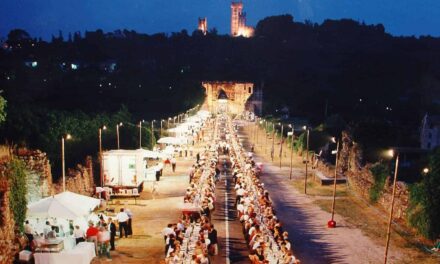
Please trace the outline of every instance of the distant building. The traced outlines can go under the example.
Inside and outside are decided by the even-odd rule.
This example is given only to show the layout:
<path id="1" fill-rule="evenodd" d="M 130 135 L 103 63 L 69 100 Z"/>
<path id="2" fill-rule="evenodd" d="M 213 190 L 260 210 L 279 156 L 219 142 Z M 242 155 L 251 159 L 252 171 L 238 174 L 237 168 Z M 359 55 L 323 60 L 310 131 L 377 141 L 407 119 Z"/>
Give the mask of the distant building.
<path id="1" fill-rule="evenodd" d="M 117 67 L 117 62 L 114 60 L 108 60 L 101 62 L 99 65 L 100 70 L 105 71 L 109 73 L 111 73 L 115 71 Z"/>
<path id="2" fill-rule="evenodd" d="M 420 131 L 420 140 L 421 148 L 426 150 L 430 150 L 440 145 L 440 116 L 430 116 L 426 113 L 423 119 Z"/>
<path id="3" fill-rule="evenodd" d="M 198 18 L 198 30 L 202 32 L 205 36 L 206 34 L 208 29 L 207 18 L 205 17 L 203 18 Z"/>
<path id="4" fill-rule="evenodd" d="M 240 2 L 232 2 L 231 5 L 231 35 L 234 37 L 242 36 L 245 37 L 252 37 L 254 34 L 254 28 L 249 26 L 246 26 L 246 13 L 243 12 L 243 4 L 240 0 Z"/>
<path id="5" fill-rule="evenodd" d="M 246 103 L 246 110 L 253 113 L 258 116 L 262 116 L 263 112 L 263 85 L 262 85 L 254 87 L 253 93 L 249 98 Z"/>
<path id="6" fill-rule="evenodd" d="M 237 82 L 215 81 L 211 82 L 203 82 L 202 85 L 205 89 L 206 97 L 205 101 L 208 109 L 211 113 L 221 113 L 225 112 L 233 114 L 241 114 L 245 111 L 246 103 L 253 93 L 254 85 L 253 83 Z"/>

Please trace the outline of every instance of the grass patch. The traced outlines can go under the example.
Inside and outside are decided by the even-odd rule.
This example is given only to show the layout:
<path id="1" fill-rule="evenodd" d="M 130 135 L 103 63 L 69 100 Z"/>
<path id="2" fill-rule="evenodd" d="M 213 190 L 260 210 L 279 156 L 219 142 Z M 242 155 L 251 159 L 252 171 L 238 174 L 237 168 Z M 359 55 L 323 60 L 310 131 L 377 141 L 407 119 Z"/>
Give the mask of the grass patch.
<path id="1" fill-rule="evenodd" d="M 309 179 L 307 185 L 307 195 L 314 196 L 325 196 L 332 197 L 333 195 L 333 185 L 321 185 L 320 183 L 316 182 L 312 182 L 312 179 Z M 337 187 L 336 192 L 336 196 L 339 197 L 346 197 L 347 195 L 347 188 L 345 184 L 338 184 Z M 304 180 L 294 180 L 296 181 L 292 181 L 292 185 L 300 192 L 303 193 L 304 191 Z"/>

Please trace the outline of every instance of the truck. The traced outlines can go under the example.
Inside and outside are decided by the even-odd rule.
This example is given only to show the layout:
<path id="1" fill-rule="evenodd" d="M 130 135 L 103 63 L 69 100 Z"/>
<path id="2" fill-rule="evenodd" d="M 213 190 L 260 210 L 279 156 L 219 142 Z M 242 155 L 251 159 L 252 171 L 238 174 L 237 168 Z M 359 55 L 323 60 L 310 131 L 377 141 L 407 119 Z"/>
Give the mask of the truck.
<path id="1" fill-rule="evenodd" d="M 161 175 L 163 167 L 163 160 L 166 154 L 161 153 L 156 151 L 152 151 L 143 149 L 129 150 L 114 150 L 104 151 L 102 155 L 104 186 L 114 190 L 110 193 L 115 195 L 122 189 L 133 189 L 137 188 L 139 192 L 142 190 L 142 186 L 145 181 L 154 181 L 159 180 L 157 175 Z M 118 192 L 114 192 L 116 188 Z"/>

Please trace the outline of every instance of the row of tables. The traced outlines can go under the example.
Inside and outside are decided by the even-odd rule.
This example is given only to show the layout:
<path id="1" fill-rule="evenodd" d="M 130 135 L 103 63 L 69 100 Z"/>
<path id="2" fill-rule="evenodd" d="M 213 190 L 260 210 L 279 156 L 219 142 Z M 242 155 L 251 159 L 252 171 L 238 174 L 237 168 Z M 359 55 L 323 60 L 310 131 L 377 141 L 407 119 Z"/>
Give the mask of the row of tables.
<path id="1" fill-rule="evenodd" d="M 266 255 L 266 259 L 269 263 L 274 264 L 279 264 L 284 263 L 284 253 L 282 252 L 271 231 L 268 229 L 266 219 L 262 213 L 262 209 L 258 201 L 258 195 L 259 191 L 253 180 L 252 181 L 251 171 L 242 171 L 243 178 L 250 191 L 254 195 L 252 196 L 253 206 L 256 214 L 259 221 L 260 230 L 262 231 L 265 242 L 268 247 L 268 251 Z M 236 155 L 237 161 L 242 169 L 246 168 L 246 162 L 242 156 L 246 156 L 245 152 L 241 144 L 237 139 L 237 134 L 232 135 L 232 146 Z M 230 122 L 230 131 L 234 131 L 236 133 L 232 122 Z"/>

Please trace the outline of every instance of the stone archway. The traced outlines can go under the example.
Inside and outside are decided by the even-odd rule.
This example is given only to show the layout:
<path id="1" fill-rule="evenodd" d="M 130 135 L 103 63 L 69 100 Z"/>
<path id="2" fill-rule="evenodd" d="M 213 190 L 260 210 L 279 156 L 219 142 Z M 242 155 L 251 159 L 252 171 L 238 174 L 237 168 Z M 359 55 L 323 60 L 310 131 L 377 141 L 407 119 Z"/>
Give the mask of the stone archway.
<path id="1" fill-rule="evenodd" d="M 208 109 L 212 113 L 216 113 L 220 110 L 224 110 L 226 109 L 228 113 L 235 114 L 241 114 L 245 109 L 246 103 L 253 93 L 254 87 L 254 83 L 238 82 L 214 81 L 212 82 L 203 82 L 202 85 L 205 89 L 206 96 L 205 103 Z"/>

